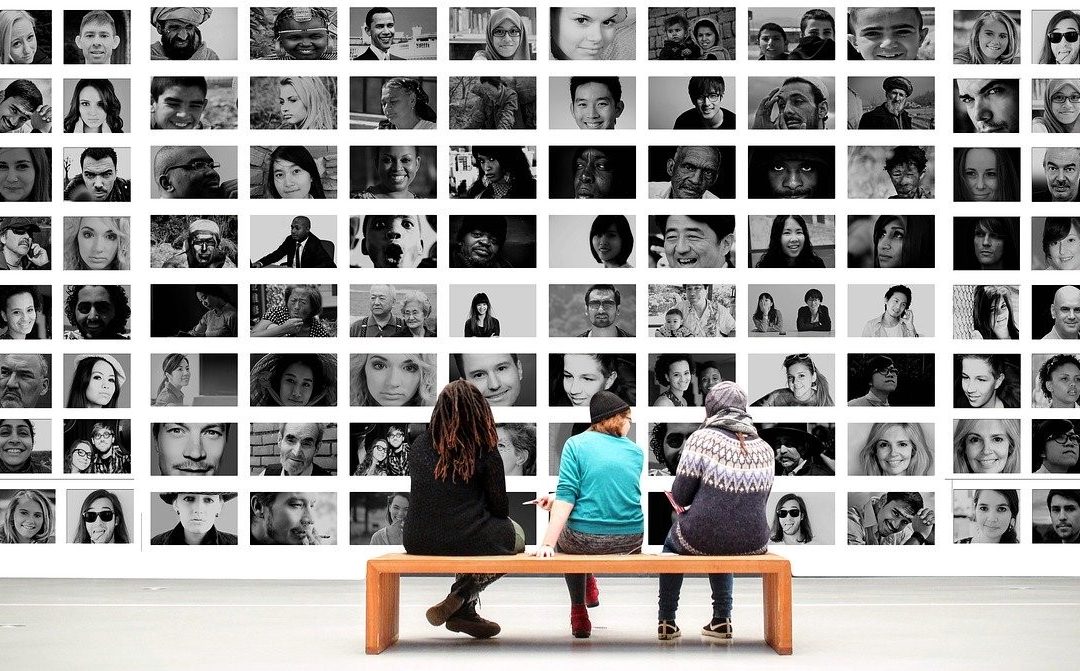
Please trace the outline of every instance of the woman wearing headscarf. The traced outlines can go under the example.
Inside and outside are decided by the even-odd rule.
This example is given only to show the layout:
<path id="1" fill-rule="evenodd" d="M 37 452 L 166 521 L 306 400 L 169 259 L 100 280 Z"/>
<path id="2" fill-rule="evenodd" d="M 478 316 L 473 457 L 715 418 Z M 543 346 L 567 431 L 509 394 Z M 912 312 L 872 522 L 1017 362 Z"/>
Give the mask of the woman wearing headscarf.
<path id="1" fill-rule="evenodd" d="M 1043 94 L 1043 116 L 1033 118 L 1032 125 L 1032 133 L 1069 133 L 1080 132 L 1080 124 L 1076 123 L 1080 115 L 1080 79 L 1051 79 L 1046 82 Z"/>
<path id="2" fill-rule="evenodd" d="M 474 54 L 473 60 L 533 60 L 523 19 L 517 12 L 509 8 L 501 8 L 494 11 L 490 16 L 485 30 L 486 42 L 484 48 Z"/>

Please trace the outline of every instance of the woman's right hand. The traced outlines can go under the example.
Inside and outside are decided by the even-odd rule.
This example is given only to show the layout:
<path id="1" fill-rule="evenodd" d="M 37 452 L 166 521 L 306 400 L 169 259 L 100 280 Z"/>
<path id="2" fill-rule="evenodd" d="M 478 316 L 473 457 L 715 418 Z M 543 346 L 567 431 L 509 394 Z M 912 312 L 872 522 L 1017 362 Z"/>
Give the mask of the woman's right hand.
<path id="1" fill-rule="evenodd" d="M 544 510 L 549 511 L 551 510 L 553 502 L 556 500 L 553 494 L 548 494 L 537 498 L 537 501 L 536 505 Z"/>

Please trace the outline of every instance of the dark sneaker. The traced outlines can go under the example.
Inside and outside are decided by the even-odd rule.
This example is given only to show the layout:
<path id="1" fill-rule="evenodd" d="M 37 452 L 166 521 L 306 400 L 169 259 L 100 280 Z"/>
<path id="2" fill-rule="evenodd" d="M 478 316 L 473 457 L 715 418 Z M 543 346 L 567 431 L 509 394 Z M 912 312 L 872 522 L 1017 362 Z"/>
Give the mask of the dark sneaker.
<path id="1" fill-rule="evenodd" d="M 713 618 L 702 630 L 702 636 L 713 639 L 722 640 L 730 640 L 732 637 L 732 624 L 730 618 Z"/>
<path id="2" fill-rule="evenodd" d="M 451 592 L 439 603 L 426 610 L 426 617 L 429 623 L 434 626 L 440 626 L 447 622 L 448 619 L 460 610 L 464 604 L 464 600 L 459 596 Z"/>
<path id="3" fill-rule="evenodd" d="M 448 630 L 463 633 L 475 638 L 484 639 L 494 637 L 502 631 L 500 625 L 492 621 L 485 619 L 477 614 L 473 604 L 467 604 L 445 621 Z"/>
<path id="4" fill-rule="evenodd" d="M 586 606 L 589 608 L 593 608 L 599 606 L 599 591 L 595 575 L 591 574 L 588 574 L 586 584 Z"/>
<path id="5" fill-rule="evenodd" d="M 671 641 L 681 637 L 681 631 L 674 620 L 659 620 L 657 630 L 658 641 Z"/>

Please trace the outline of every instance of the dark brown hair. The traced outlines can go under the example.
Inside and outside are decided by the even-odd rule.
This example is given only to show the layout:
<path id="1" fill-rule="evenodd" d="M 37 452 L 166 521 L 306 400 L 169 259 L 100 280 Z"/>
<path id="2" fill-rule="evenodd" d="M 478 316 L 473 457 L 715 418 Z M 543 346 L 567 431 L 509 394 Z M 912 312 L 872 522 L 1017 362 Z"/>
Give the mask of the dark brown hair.
<path id="1" fill-rule="evenodd" d="M 493 416 L 490 407 L 479 390 L 467 380 L 455 380 L 446 385 L 437 397 L 430 422 L 433 448 L 438 456 L 434 471 L 435 478 L 441 480 L 460 478 L 467 483 L 476 472 L 478 459 L 486 451 L 497 449 L 497 435 Z"/>

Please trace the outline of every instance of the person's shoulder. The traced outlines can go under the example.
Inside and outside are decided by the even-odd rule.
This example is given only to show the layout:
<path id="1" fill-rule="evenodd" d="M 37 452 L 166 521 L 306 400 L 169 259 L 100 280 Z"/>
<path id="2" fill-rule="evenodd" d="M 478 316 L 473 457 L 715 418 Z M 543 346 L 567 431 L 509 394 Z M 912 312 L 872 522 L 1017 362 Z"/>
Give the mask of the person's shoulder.
<path id="1" fill-rule="evenodd" d="M 170 536 L 172 532 L 171 528 L 170 530 L 160 533 L 154 536 L 150 541 L 150 545 L 167 545 Z"/>
<path id="2" fill-rule="evenodd" d="M 238 535 L 217 530 L 218 545 L 238 545 Z"/>
<path id="3" fill-rule="evenodd" d="M 953 54 L 953 60 L 954 64 L 969 64 L 973 63 L 969 48 L 965 46 L 963 48 L 955 50 Z"/>
<path id="4" fill-rule="evenodd" d="M 32 451 L 30 457 L 30 468 L 32 473 L 52 473 L 52 456 L 51 452 L 41 451 Z"/>

